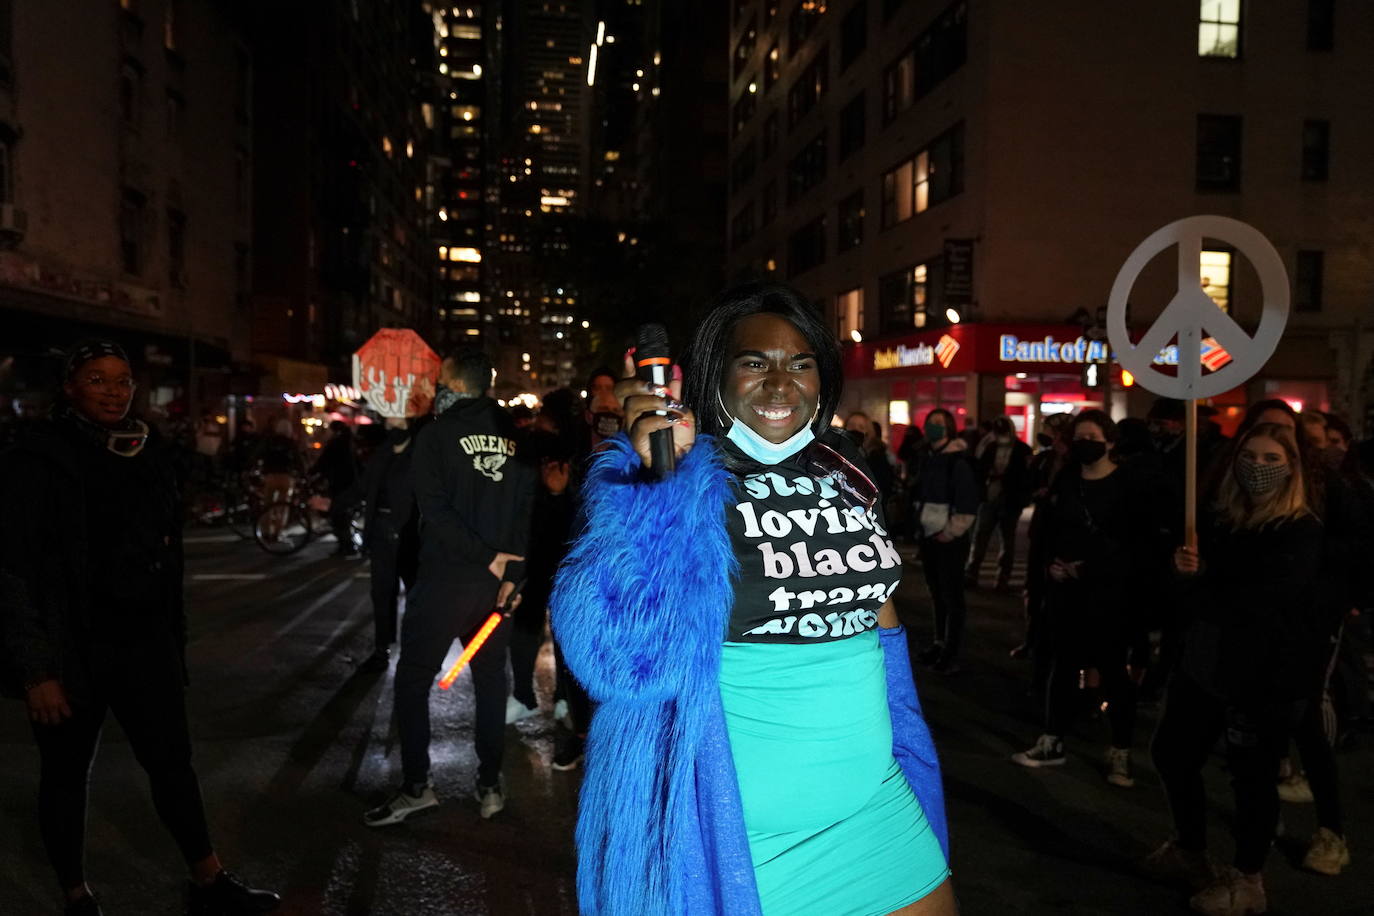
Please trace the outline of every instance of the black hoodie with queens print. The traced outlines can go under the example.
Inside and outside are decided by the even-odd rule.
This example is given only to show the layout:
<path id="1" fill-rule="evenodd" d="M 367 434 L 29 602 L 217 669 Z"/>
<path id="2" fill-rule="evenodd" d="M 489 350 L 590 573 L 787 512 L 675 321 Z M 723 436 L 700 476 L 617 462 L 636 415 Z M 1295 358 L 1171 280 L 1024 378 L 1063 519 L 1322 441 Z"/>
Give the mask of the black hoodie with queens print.
<path id="1" fill-rule="evenodd" d="M 489 397 L 461 399 L 418 433 L 414 447 L 413 468 L 416 500 L 421 514 L 421 570 L 432 564 L 456 581 L 479 582 L 490 576 L 487 568 L 498 552 L 526 556 L 536 472 L 525 453 L 512 418 Z M 525 563 L 509 563 L 504 580 L 519 583 L 525 578 Z"/>

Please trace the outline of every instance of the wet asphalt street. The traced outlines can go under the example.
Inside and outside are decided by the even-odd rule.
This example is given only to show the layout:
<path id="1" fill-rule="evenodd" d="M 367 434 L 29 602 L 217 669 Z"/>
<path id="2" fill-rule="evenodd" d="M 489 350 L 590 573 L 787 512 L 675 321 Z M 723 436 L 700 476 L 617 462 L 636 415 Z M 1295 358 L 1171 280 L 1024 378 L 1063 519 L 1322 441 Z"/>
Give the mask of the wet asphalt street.
<path id="1" fill-rule="evenodd" d="M 548 714 L 552 662 L 546 647 L 539 671 L 544 714 L 507 729 L 508 807 L 496 820 L 482 823 L 470 795 L 476 764 L 471 744 L 472 694 L 467 676 L 434 700 L 434 781 L 443 805 L 400 826 L 374 831 L 360 825 L 360 814 L 394 784 L 399 768 L 391 717 L 390 675 L 359 675 L 356 666 L 372 645 L 366 564 L 328 557 L 332 543 L 313 544 L 294 557 L 276 558 L 212 529 L 188 535 L 188 601 L 191 617 L 189 701 L 197 762 L 217 847 L 228 866 L 254 883 L 281 891 L 286 914 L 557 916 L 574 913 L 572 831 L 579 774 L 552 772 L 553 726 Z M 1163 795 L 1144 752 L 1157 712 L 1145 711 L 1137 740 L 1136 789 L 1118 790 L 1103 782 L 1098 762 L 1106 740 L 1106 723 L 1085 721 L 1069 743 L 1070 765 L 1053 771 L 1025 771 L 1008 761 L 1039 734 L 1036 704 L 1027 694 L 1028 668 L 1005 655 L 1020 638 L 1017 600 L 980 591 L 971 597 L 970 657 L 962 674 L 943 679 L 924 671 L 917 676 L 946 771 L 957 887 L 965 914 L 1146 914 L 1187 912 L 1181 894 L 1140 877 L 1133 864 L 1169 833 Z M 112 719 L 93 772 L 87 871 L 110 916 L 157 916 L 179 912 L 178 854 L 153 813 L 141 772 Z M 1286 833 L 1266 870 L 1272 914 L 1374 914 L 1374 737 L 1340 759 L 1354 862 L 1339 879 L 1305 874 L 1293 865 L 1314 827 L 1311 806 L 1284 805 Z M 0 916 L 33 916 L 58 912 L 34 817 L 37 760 L 20 704 L 4 703 L 0 716 Z M 1209 774 L 1215 852 L 1228 857 L 1229 788 L 1216 761 Z M 910 567 L 898 604 L 918 640 L 927 633 L 928 603 L 918 568 Z"/>

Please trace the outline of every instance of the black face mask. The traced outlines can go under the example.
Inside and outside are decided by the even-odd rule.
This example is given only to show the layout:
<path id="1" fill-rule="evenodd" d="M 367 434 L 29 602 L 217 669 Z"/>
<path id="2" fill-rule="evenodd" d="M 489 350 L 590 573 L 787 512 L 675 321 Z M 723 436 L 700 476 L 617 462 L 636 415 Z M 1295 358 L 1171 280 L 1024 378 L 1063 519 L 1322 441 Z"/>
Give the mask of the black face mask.
<path id="1" fill-rule="evenodd" d="M 1070 449 L 1072 456 L 1082 465 L 1090 465 L 1095 463 L 1107 454 L 1107 443 L 1101 441 L 1089 439 L 1075 439 L 1072 443 Z"/>
<path id="2" fill-rule="evenodd" d="M 1045 433 L 1041 433 L 1037 435 L 1037 441 L 1042 448 L 1048 448 L 1052 446 L 1054 441 L 1053 437 Z"/>

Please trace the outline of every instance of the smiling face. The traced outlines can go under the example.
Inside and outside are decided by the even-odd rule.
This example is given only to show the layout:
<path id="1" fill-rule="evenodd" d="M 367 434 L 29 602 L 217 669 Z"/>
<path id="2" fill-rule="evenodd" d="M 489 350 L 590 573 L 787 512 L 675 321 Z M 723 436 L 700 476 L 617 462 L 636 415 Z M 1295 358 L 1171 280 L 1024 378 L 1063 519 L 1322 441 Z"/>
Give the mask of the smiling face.
<path id="1" fill-rule="evenodd" d="M 781 443 L 797 433 L 815 416 L 820 396 L 820 377 L 817 360 L 808 341 L 791 322 L 779 315 L 763 313 L 741 319 L 733 330 L 730 355 L 721 387 L 721 400 L 727 412 L 769 442 Z"/>
<path id="2" fill-rule="evenodd" d="M 126 361 L 115 356 L 105 356 L 82 363 L 63 388 L 76 411 L 93 423 L 113 428 L 124 419 L 130 408 L 135 386 L 130 366 Z"/>

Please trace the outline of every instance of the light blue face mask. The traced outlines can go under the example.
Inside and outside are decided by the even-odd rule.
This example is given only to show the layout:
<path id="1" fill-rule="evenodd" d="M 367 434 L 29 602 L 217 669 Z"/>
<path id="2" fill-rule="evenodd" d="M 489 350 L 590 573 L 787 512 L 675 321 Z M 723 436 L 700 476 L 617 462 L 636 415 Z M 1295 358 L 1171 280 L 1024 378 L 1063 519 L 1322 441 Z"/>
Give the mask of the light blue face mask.
<path id="1" fill-rule="evenodd" d="M 760 464 L 771 465 L 777 464 L 795 454 L 812 442 L 815 438 L 811 421 L 782 443 L 775 443 L 768 441 L 741 421 L 731 416 L 721 403 L 722 414 L 732 421 L 731 425 L 725 437 L 736 445 L 749 457 Z"/>

